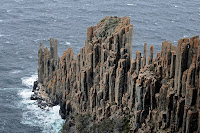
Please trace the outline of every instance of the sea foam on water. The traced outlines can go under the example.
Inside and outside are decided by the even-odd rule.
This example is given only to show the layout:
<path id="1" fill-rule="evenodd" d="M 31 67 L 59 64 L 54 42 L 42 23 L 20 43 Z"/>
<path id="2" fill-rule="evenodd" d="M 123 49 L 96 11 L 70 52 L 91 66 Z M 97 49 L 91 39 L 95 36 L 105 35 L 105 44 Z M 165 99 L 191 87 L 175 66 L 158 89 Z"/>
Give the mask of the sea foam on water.
<path id="1" fill-rule="evenodd" d="M 34 82 L 37 78 L 37 75 L 33 75 L 31 76 L 22 78 L 22 84 L 28 87 L 26 88 L 28 89 L 19 90 L 18 95 L 20 95 L 22 99 L 19 104 L 20 108 L 22 108 L 23 111 L 21 123 L 23 124 L 27 124 L 31 126 L 36 126 L 41 128 L 43 133 L 56 133 L 60 131 L 64 120 L 62 120 L 59 114 L 59 112 L 60 106 L 48 107 L 47 107 L 44 109 L 39 108 L 37 104 L 37 101 L 30 100 L 30 97 L 33 93 L 31 89 Z"/>

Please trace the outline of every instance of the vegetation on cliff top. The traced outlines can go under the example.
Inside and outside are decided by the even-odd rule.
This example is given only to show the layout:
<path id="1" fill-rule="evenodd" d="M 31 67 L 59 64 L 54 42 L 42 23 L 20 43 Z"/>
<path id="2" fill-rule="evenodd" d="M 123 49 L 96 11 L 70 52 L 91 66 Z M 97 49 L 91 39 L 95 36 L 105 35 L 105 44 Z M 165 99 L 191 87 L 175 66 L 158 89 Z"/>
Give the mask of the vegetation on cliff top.
<path id="1" fill-rule="evenodd" d="M 101 23 L 104 23 L 104 26 L 102 31 L 101 31 L 99 36 L 102 37 L 104 37 L 112 35 L 112 33 L 113 33 L 115 29 L 118 25 L 119 24 L 121 19 L 120 19 L 117 17 L 112 17 L 108 18 L 105 18 L 101 20 Z"/>

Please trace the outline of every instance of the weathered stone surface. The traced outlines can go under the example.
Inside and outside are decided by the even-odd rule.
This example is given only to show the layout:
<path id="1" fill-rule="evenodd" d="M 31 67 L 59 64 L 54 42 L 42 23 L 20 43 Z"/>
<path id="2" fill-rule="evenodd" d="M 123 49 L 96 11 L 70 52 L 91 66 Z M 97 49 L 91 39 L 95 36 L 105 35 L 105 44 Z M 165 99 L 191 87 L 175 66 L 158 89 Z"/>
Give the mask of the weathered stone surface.
<path id="1" fill-rule="evenodd" d="M 152 44 L 150 47 L 150 51 L 148 61 L 149 66 L 151 63 L 152 65 L 153 59 L 154 47 Z"/>
<path id="2" fill-rule="evenodd" d="M 144 54 L 142 58 L 141 59 L 141 68 L 144 68 L 145 64 L 146 65 L 147 51 L 147 43 L 145 43 L 144 46 Z"/>
<path id="3" fill-rule="evenodd" d="M 141 68 L 141 53 L 142 52 L 138 51 L 136 53 L 136 73 L 138 74 Z"/>
<path id="4" fill-rule="evenodd" d="M 44 79 L 44 61 L 45 63 L 44 58 L 44 53 L 42 47 L 42 43 L 40 43 L 40 49 L 38 51 L 38 82 L 43 83 Z"/>
<path id="5" fill-rule="evenodd" d="M 38 85 L 42 86 L 40 92 L 50 101 L 55 104 L 60 104 L 60 114 L 65 120 L 69 115 L 73 118 L 68 119 L 66 123 L 69 131 L 78 132 L 77 128 L 81 125 L 79 120 L 87 123 L 87 132 L 101 132 L 105 130 L 95 127 L 95 124 L 102 126 L 106 123 L 112 131 L 145 132 L 200 132 L 200 77 L 200 41 L 198 35 L 189 39 L 185 38 L 178 41 L 177 47 L 168 41 L 163 42 L 161 52 L 157 52 L 157 57 L 153 58 L 154 52 L 154 47 L 150 45 L 150 51 L 148 61 L 147 60 L 147 43 L 144 44 L 144 52 L 142 57 L 140 50 L 136 52 L 136 59 L 132 59 L 132 47 L 133 27 L 130 23 L 130 17 L 125 17 L 121 18 L 117 17 L 104 17 L 96 26 L 92 26 L 87 29 L 87 38 L 84 46 L 77 55 L 75 60 L 72 48 L 68 48 L 61 58 L 58 57 L 57 50 L 58 41 L 50 38 L 50 50 L 41 46 L 38 52 Z M 37 96 L 33 95 L 31 99 L 37 99 Z M 118 123 L 126 123 L 123 126 Z M 34 91 L 37 88 L 35 84 Z M 84 115 L 90 113 L 90 116 Z"/>

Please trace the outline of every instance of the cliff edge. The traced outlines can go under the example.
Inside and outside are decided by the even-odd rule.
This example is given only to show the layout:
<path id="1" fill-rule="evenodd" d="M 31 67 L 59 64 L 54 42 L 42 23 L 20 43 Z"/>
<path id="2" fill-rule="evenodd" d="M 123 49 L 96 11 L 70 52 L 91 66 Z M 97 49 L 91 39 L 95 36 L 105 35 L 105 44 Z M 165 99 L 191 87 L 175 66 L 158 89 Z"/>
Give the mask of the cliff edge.
<path id="1" fill-rule="evenodd" d="M 130 23 L 130 17 L 125 17 L 121 18 L 117 17 L 104 17 L 96 26 L 92 26 L 87 29 L 87 39 L 84 46 L 77 55 L 75 60 L 73 51 L 70 47 L 64 53 L 62 57 L 58 57 L 57 50 L 57 40 L 50 39 L 50 50 L 43 48 L 41 43 L 38 53 L 38 81 L 40 88 L 46 92 L 51 101 L 55 104 L 60 104 L 60 114 L 66 121 L 63 127 L 63 132 L 155 132 L 185 132 L 189 133 L 196 132 L 200 132 L 200 81 L 199 77 L 200 59 L 200 43 L 199 36 L 189 38 L 184 38 L 178 41 L 178 45 L 174 46 L 168 41 L 163 42 L 161 52 L 158 52 L 155 58 L 153 57 L 154 53 L 154 47 L 150 45 L 150 51 L 147 59 L 147 43 L 144 44 L 143 56 L 140 51 L 136 51 L 136 59 L 132 59 L 132 47 L 133 27 Z"/>

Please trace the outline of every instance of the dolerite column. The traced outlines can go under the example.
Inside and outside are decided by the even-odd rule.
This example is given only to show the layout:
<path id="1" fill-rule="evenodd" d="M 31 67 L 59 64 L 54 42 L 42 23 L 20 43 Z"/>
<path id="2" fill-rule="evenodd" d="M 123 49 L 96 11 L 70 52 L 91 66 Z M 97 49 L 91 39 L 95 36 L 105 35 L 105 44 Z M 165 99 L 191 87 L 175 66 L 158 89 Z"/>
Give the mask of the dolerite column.
<path id="1" fill-rule="evenodd" d="M 198 130 L 196 131 L 200 131 L 200 109 L 198 112 Z M 199 102 L 199 104 L 200 104 L 200 103 Z"/>
<path id="2" fill-rule="evenodd" d="M 148 61 L 148 65 L 152 64 L 153 60 L 153 58 L 154 46 L 152 44 L 150 47 L 150 51 Z"/>
<path id="3" fill-rule="evenodd" d="M 199 83 L 197 83 L 198 85 L 197 98 L 197 107 L 200 108 L 200 70 L 198 73 L 198 71 L 200 68 L 200 46 L 198 46 L 197 58 L 197 62 L 198 66 L 196 72 L 197 70 L 196 75 L 196 77 L 199 77 L 198 78 L 198 81 L 197 78 L 194 78 L 197 80 L 195 81 Z M 199 120 L 199 131 L 200 129 L 200 118 Z M 200 117 L 200 109 L 199 111 L 199 119 Z M 200 45 L 200 41 L 199 39 L 199 43 Z"/>
<path id="4" fill-rule="evenodd" d="M 94 28 L 95 27 L 91 26 L 87 29 L 87 41 L 90 42 L 92 40 L 93 34 L 93 30 Z M 90 43 L 88 43 L 88 44 L 89 44 Z"/>
<path id="5" fill-rule="evenodd" d="M 125 34 L 124 36 L 125 32 L 125 28 L 124 27 L 120 29 L 122 30 L 119 31 L 119 49 L 124 48 L 125 48 Z"/>
<path id="6" fill-rule="evenodd" d="M 146 55 L 145 57 L 146 51 L 145 47 L 146 48 L 145 46 L 146 42 L 144 45 L 144 53 L 142 54 L 144 54 L 141 58 L 141 69 L 143 69 L 146 64 L 146 60 L 145 62 L 146 59 Z"/>
<path id="7" fill-rule="evenodd" d="M 99 66 L 100 62 L 99 64 L 100 58 L 101 53 L 100 55 L 101 52 L 100 45 L 99 43 L 95 44 L 94 43 L 93 50 L 93 88 L 97 89 L 96 90 L 100 90 L 98 89 L 97 88 L 96 85 L 99 84 Z"/>
<path id="8" fill-rule="evenodd" d="M 195 106 L 200 107 L 200 100 L 199 102 L 200 98 L 200 88 L 199 79 L 200 65 L 200 57 L 199 59 L 200 53 L 200 41 L 199 37 L 195 39 L 194 42 L 194 46 L 196 50 L 197 60 L 196 59 L 196 64 L 195 79 L 195 86 L 197 89 L 197 103 L 196 101 L 197 105 Z M 200 122 L 200 119 L 199 120 Z"/>
<path id="9" fill-rule="evenodd" d="M 135 97 L 136 93 L 135 95 L 135 89 L 137 77 L 137 75 L 138 74 L 134 73 L 128 77 L 129 79 L 128 78 L 129 82 L 128 87 L 129 89 L 128 94 L 130 94 L 130 99 L 128 105 L 129 103 L 129 109 L 132 109 L 135 104 Z"/>
<path id="10" fill-rule="evenodd" d="M 44 80 L 49 81 L 49 73 L 50 59 L 50 51 L 49 53 L 48 48 L 44 48 Z"/>
<path id="11" fill-rule="evenodd" d="M 79 91 L 81 91 L 81 79 L 80 66 L 80 54 L 81 53 L 77 54 L 76 63 L 76 75 L 77 89 Z"/>
<path id="12" fill-rule="evenodd" d="M 53 71 L 55 70 L 54 61 L 54 42 L 53 38 L 50 38 L 50 56 L 49 69 L 49 78 L 52 79 L 53 77 Z"/>
<path id="13" fill-rule="evenodd" d="M 89 104 L 86 106 L 89 106 L 90 100 L 90 91 L 92 86 L 93 88 L 93 42 L 87 42 L 86 40 L 85 46 L 86 44 L 85 51 L 85 57 L 86 55 L 85 61 L 86 77 L 87 87 L 86 85 L 87 90 L 86 88 L 87 93 L 86 91 L 87 100 L 87 104 Z M 96 89 L 95 87 L 94 89 Z M 94 98 L 96 98 L 95 96 Z"/>
<path id="14" fill-rule="evenodd" d="M 185 133 L 192 133 L 196 131 L 197 131 L 198 127 L 198 123 L 196 123 L 198 120 L 198 114 L 197 110 L 191 111 L 193 110 L 189 110 L 187 113 L 186 124 L 186 129 Z"/>
<path id="15" fill-rule="evenodd" d="M 110 103 L 114 102 L 115 98 L 115 84 L 116 72 L 115 67 L 110 67 L 109 70 L 109 77 L 110 75 L 109 82 L 109 101 Z"/>
<path id="16" fill-rule="evenodd" d="M 126 66 L 125 63 L 126 65 L 126 60 L 124 59 L 120 59 L 118 63 L 118 67 L 116 71 L 116 75 L 115 88 L 115 101 L 119 106 L 122 102 L 122 99 L 124 86 L 125 82 L 124 84 L 124 71 Z"/>
<path id="17" fill-rule="evenodd" d="M 113 49 L 112 47 L 113 51 L 114 51 L 118 53 L 118 55 L 120 51 L 118 50 L 120 50 L 119 47 L 119 34 L 115 33 L 117 34 L 114 34 L 114 40 L 113 38 L 114 43 L 113 41 L 114 45 L 113 43 Z"/>
<path id="18" fill-rule="evenodd" d="M 180 40 L 179 41 L 177 46 L 176 55 L 177 53 L 176 57 L 176 61 L 175 74 L 175 90 L 177 90 L 178 96 L 181 92 L 182 82 L 182 76 L 183 72 L 187 69 L 188 51 L 188 45 L 189 39 L 185 38 Z"/>
<path id="19" fill-rule="evenodd" d="M 54 64 L 54 68 L 55 70 L 58 69 L 57 63 L 58 59 L 57 48 L 58 41 L 59 40 L 55 39 L 53 51 L 55 52 L 53 52 L 54 56 L 53 54 Z"/>
<path id="20" fill-rule="evenodd" d="M 141 67 L 141 53 L 142 52 L 138 51 L 136 53 L 136 72 L 138 75 Z"/>
<path id="21" fill-rule="evenodd" d="M 197 93 L 197 89 L 195 87 L 195 68 L 196 70 L 195 66 L 196 60 L 196 55 L 194 55 L 192 63 L 190 66 L 190 68 L 188 70 L 186 85 L 186 104 L 187 106 L 191 106 L 195 105 L 196 101 Z M 182 92 L 182 88 L 181 90 L 180 94 Z"/>
<path id="22" fill-rule="evenodd" d="M 171 57 L 171 61 L 170 74 L 170 78 L 173 78 L 175 74 L 175 70 L 176 58 L 176 54 L 173 50 Z"/>
<path id="23" fill-rule="evenodd" d="M 144 49 L 143 62 L 143 68 L 146 64 L 147 52 L 147 43 L 144 44 Z"/>
<path id="24" fill-rule="evenodd" d="M 197 54 L 196 51 L 197 53 L 197 48 L 198 44 L 199 36 L 195 36 L 191 38 L 190 37 L 190 41 L 188 51 L 188 55 L 187 66 L 189 67 L 192 63 L 193 54 Z"/>
<path id="25" fill-rule="evenodd" d="M 177 132 L 178 131 L 180 127 L 182 127 L 184 112 L 184 108 L 185 100 L 181 98 L 181 100 L 180 98 L 178 102 L 177 103 L 177 109 L 175 117 L 176 117 L 175 120 L 175 131 Z"/>
<path id="26" fill-rule="evenodd" d="M 103 92 L 104 96 L 103 94 L 103 98 L 105 101 L 109 100 L 109 73 L 107 72 L 105 72 L 103 76 L 103 87 L 104 87 Z"/>
<path id="27" fill-rule="evenodd" d="M 84 101 L 82 102 L 87 102 L 88 98 L 87 100 L 88 97 L 86 96 L 88 96 L 87 91 L 88 93 L 87 88 L 86 76 L 86 72 L 87 71 L 83 70 L 81 72 L 81 92 L 83 93 L 84 97 Z"/>
<path id="28" fill-rule="evenodd" d="M 50 38 L 50 47 L 51 59 L 53 59 L 54 55 L 54 42 L 53 38 Z"/>
<path id="29" fill-rule="evenodd" d="M 143 89 L 142 84 L 143 80 L 141 76 L 140 75 L 136 81 L 136 89 L 135 104 L 136 110 L 142 110 L 143 100 Z"/>
<path id="30" fill-rule="evenodd" d="M 130 25 L 125 28 L 126 40 L 125 48 L 127 49 L 128 57 L 129 57 L 128 60 L 129 58 L 128 63 L 129 63 L 128 66 L 131 66 L 129 64 L 131 63 L 132 55 L 132 47 L 133 33 L 133 25 Z M 129 24 L 131 23 L 129 22 L 128 22 Z"/>
<path id="31" fill-rule="evenodd" d="M 141 121 L 141 113 L 143 105 L 143 91 L 142 82 L 144 81 L 142 76 L 140 75 L 139 74 L 137 81 L 136 79 L 135 92 L 135 110 L 134 108 L 135 112 L 134 110 L 135 119 L 133 124 L 135 128 L 138 128 L 141 124 L 140 119 Z"/>
<path id="32" fill-rule="evenodd" d="M 44 77 L 44 55 L 42 45 L 42 43 L 40 43 L 40 49 L 38 51 L 38 81 L 39 83 L 43 83 Z"/>
<path id="33" fill-rule="evenodd" d="M 95 109 L 96 103 L 96 89 L 92 87 L 90 89 L 90 99 L 89 97 L 90 101 L 90 110 L 92 113 L 93 109 Z"/>

